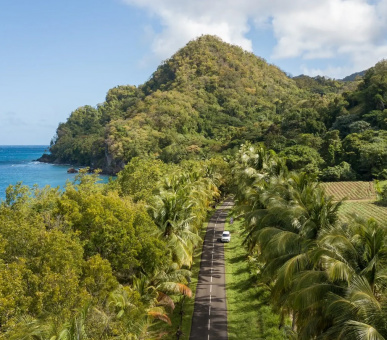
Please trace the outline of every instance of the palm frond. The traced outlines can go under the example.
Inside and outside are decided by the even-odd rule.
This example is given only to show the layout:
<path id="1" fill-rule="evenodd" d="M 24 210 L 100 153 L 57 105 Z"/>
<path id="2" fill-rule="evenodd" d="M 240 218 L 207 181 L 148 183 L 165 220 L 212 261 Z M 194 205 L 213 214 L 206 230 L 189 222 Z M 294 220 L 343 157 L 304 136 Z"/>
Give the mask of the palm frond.
<path id="1" fill-rule="evenodd" d="M 186 296 L 190 298 L 192 297 L 192 293 L 191 289 L 187 286 L 181 283 L 173 282 L 162 282 L 159 286 L 159 290 L 165 292 L 163 293 L 181 294 Z"/>
<path id="2" fill-rule="evenodd" d="M 158 307 L 155 307 L 147 311 L 147 314 L 154 319 L 157 319 L 167 323 L 170 325 L 171 325 L 171 321 L 170 319 L 162 308 Z"/>
<path id="3" fill-rule="evenodd" d="M 386 338 L 381 335 L 375 328 L 368 324 L 362 322 L 351 320 L 346 323 L 346 327 L 345 327 L 347 334 L 348 339 L 353 338 L 351 339 L 362 340 L 386 340 Z"/>

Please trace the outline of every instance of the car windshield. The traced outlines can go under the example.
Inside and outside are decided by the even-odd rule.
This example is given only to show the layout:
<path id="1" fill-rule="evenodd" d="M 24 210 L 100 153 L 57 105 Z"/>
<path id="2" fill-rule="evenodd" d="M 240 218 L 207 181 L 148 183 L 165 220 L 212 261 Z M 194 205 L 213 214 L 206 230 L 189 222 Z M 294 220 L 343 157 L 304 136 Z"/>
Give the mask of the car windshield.
<path id="1" fill-rule="evenodd" d="M 228 230 L 227 232 L 226 230 L 224 233 L 223 231 L 223 236 L 228 236 L 229 234 Z"/>

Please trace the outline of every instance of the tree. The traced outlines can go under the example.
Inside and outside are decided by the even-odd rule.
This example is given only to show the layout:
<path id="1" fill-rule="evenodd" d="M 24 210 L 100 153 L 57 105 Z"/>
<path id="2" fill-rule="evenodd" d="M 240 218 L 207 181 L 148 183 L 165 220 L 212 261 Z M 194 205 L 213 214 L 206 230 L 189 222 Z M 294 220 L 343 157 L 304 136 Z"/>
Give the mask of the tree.
<path id="1" fill-rule="evenodd" d="M 343 225 L 333 230 L 328 231 L 321 237 L 320 244 L 322 249 L 320 257 L 332 283 L 342 281 L 343 290 L 340 294 L 333 292 L 327 296 L 326 314 L 333 318 L 332 326 L 326 330 L 326 339 L 348 339 L 352 338 L 361 339 L 372 337 L 376 339 L 383 339 L 387 333 L 386 313 L 387 309 L 387 301 L 385 297 L 386 288 L 385 267 L 387 260 L 387 232 L 371 219 L 367 221 L 358 218 L 354 218 L 349 225 Z"/>
<path id="2" fill-rule="evenodd" d="M 146 211 L 145 207 L 140 204 L 135 204 L 128 198 L 121 198 L 117 193 L 111 192 L 105 195 L 101 192 L 90 193 L 80 185 L 79 187 L 68 187 L 58 204 L 58 213 L 63 216 L 64 220 L 75 232 L 79 232 L 84 246 L 86 256 L 90 257 L 99 254 L 110 263 L 117 277 L 121 280 L 126 280 L 139 271 L 151 271 L 161 263 L 169 260 L 163 241 L 158 239 L 158 230 Z M 156 255 L 149 260 L 146 256 Z"/>
<path id="3" fill-rule="evenodd" d="M 169 172 L 171 171 L 172 165 L 168 166 L 159 160 L 141 159 L 136 157 L 132 159 L 118 175 L 117 180 L 119 184 L 121 194 L 131 196 L 135 202 L 142 200 L 148 202 L 151 198 L 158 182 Z"/>
<path id="4" fill-rule="evenodd" d="M 304 171 L 311 174 L 318 174 L 320 168 L 324 162 L 324 161 L 316 150 L 310 147 L 306 146 L 298 145 L 285 148 L 280 154 L 280 156 L 286 158 L 286 164 L 289 170 L 293 170 Z"/>
<path id="5" fill-rule="evenodd" d="M 354 180 L 356 177 L 356 175 L 352 169 L 350 164 L 346 162 L 342 162 L 338 165 L 333 167 L 328 167 L 322 170 L 321 174 L 320 175 L 320 179 L 324 181 L 343 181 Z"/>
<path id="6" fill-rule="evenodd" d="M 321 155 L 325 161 L 328 166 L 332 166 L 336 165 L 341 158 L 343 153 L 343 149 L 338 130 L 331 130 L 325 134 L 323 143 L 321 147 Z"/>

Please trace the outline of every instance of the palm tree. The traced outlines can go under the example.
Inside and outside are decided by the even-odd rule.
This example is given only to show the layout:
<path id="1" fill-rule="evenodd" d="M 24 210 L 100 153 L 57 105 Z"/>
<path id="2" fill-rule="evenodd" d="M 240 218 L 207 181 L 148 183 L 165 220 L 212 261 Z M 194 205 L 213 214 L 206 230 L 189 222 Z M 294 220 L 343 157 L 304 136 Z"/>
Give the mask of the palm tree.
<path id="1" fill-rule="evenodd" d="M 338 223 L 338 212 L 341 202 L 335 202 L 325 194 L 316 181 L 304 174 L 287 174 L 283 172 L 270 172 L 264 165 L 264 158 L 252 148 L 242 148 L 238 163 L 233 167 L 238 185 L 237 198 L 245 219 L 246 244 L 251 253 L 255 253 L 260 265 L 262 276 L 272 286 L 272 302 L 283 315 L 290 315 L 293 320 L 293 335 L 300 339 L 387 339 L 387 298 L 386 294 L 387 282 L 387 231 L 377 225 L 375 221 L 363 221 L 356 219 L 346 225 Z"/>
<path id="2" fill-rule="evenodd" d="M 169 176 L 165 177 L 157 195 L 153 198 L 153 203 L 150 207 L 151 214 L 163 237 L 167 240 L 173 256 L 173 260 L 180 266 L 185 266 L 190 267 L 192 263 L 192 257 L 194 248 L 202 241 L 197 232 L 206 216 L 209 208 L 213 200 L 219 193 L 217 188 L 210 178 L 202 178 L 199 173 L 193 171 L 189 173 L 184 172 L 179 174 L 173 173 Z"/>
<path id="3" fill-rule="evenodd" d="M 329 294 L 329 304 L 325 314 L 333 316 L 333 325 L 322 335 L 322 339 L 331 340 L 335 339 L 342 340 L 366 340 L 370 339 L 377 340 L 383 340 L 387 339 L 387 298 L 385 294 L 378 296 L 374 296 L 373 288 L 364 276 L 356 276 L 352 278 L 350 286 L 346 290 L 345 295 Z"/>
<path id="4" fill-rule="evenodd" d="M 144 331 L 148 332 L 149 327 L 155 319 L 171 324 L 168 313 L 173 311 L 175 307 L 172 296 L 181 295 L 188 297 L 193 296 L 190 288 L 186 285 L 187 279 L 191 274 L 189 270 L 179 269 L 175 264 L 165 270 L 160 270 L 152 277 L 148 277 L 144 275 L 133 279 L 133 289 L 140 295 L 140 300 L 146 311 L 146 316 L 143 320 L 142 324 L 143 328 L 142 335 Z"/>
<path id="5" fill-rule="evenodd" d="M 89 304 L 77 311 L 77 313 L 67 322 L 66 322 L 58 329 L 55 323 L 52 319 L 36 319 L 26 315 L 22 317 L 14 329 L 7 333 L 7 339 L 16 340 L 84 340 L 89 339 L 86 329 L 86 325 L 85 323 L 90 310 L 90 306 Z"/>
<path id="6" fill-rule="evenodd" d="M 42 322 L 42 321 L 32 317 L 33 316 L 25 315 L 19 319 L 17 323 L 14 327 L 4 334 L 4 337 L 0 337 L 2 339 L 19 340 L 23 339 L 24 340 L 43 340 L 48 338 L 50 334 L 50 328 L 47 324 Z"/>
<path id="7" fill-rule="evenodd" d="M 272 177 L 268 185 L 255 197 L 260 201 L 249 212 L 245 213 L 247 234 L 245 241 L 251 251 L 258 251 L 260 261 L 264 264 L 262 272 L 268 281 L 274 282 L 272 289 L 272 300 L 275 306 L 285 314 L 291 314 L 293 318 L 293 328 L 301 329 L 303 325 L 304 314 L 307 309 L 299 305 L 300 297 L 295 293 L 302 289 L 304 284 L 321 274 L 316 272 L 316 266 L 314 262 L 315 251 L 317 247 L 317 241 L 320 233 L 327 228 L 335 225 L 337 221 L 337 212 L 341 202 L 333 202 L 332 198 L 326 197 L 324 192 L 312 178 L 305 174 L 297 174 L 293 173 L 286 177 Z M 309 317 L 312 312 L 318 312 L 308 307 Z"/>
<path id="8" fill-rule="evenodd" d="M 312 251 L 311 258 L 314 264 L 314 270 L 301 272 L 293 282 L 291 297 L 292 301 L 292 306 L 300 311 L 299 324 L 299 339 L 310 339 L 318 335 L 323 339 L 384 339 L 387 329 L 386 316 L 387 306 L 386 289 L 387 285 L 386 266 L 386 250 L 387 232 L 384 228 L 380 228 L 374 220 L 365 221 L 357 218 L 350 223 L 327 228 L 321 233 L 318 239 L 318 246 Z"/>
<path id="9" fill-rule="evenodd" d="M 160 231 L 163 238 L 167 241 L 169 248 L 172 252 L 173 260 L 181 266 L 183 265 L 190 266 L 192 262 L 192 257 L 194 246 L 198 244 L 201 240 L 197 234 L 193 229 L 192 223 L 194 216 L 190 214 L 191 205 L 187 202 L 187 198 L 182 196 L 180 192 L 175 192 L 162 190 L 156 198 L 154 204 L 151 208 L 151 212 L 153 213 L 153 218 Z"/>
<path id="10" fill-rule="evenodd" d="M 284 176 L 287 172 L 285 161 L 277 156 L 272 150 L 268 150 L 262 145 L 258 145 L 254 146 L 247 142 L 246 144 L 242 145 L 232 165 L 233 180 L 235 184 L 235 201 L 239 207 L 246 205 L 249 206 L 251 194 L 251 188 L 267 188 L 267 182 L 273 177 L 280 176 Z"/>
<path id="11" fill-rule="evenodd" d="M 319 242 L 319 249 L 316 253 L 316 258 L 326 273 L 331 283 L 335 282 L 342 287 L 342 293 L 332 292 L 327 295 L 325 315 L 330 317 L 332 324 L 324 333 L 325 339 L 346 339 L 351 337 L 357 339 L 379 339 L 384 338 L 387 330 L 386 318 L 387 304 L 386 290 L 387 284 L 386 268 L 387 260 L 387 231 L 379 226 L 372 218 L 367 221 L 354 217 L 350 223 L 341 225 L 326 231 L 321 235 Z"/>

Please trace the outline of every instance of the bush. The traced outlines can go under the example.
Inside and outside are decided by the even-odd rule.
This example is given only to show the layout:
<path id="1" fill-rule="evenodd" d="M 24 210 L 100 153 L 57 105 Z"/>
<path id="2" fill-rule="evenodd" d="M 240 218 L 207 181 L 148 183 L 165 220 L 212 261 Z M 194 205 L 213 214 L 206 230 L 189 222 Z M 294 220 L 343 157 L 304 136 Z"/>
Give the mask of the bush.
<path id="1" fill-rule="evenodd" d="M 338 165 L 333 167 L 328 167 L 323 170 L 322 171 L 320 177 L 321 180 L 326 181 L 347 181 L 354 180 L 356 176 L 354 171 L 351 169 L 351 165 L 346 162 L 342 162 Z"/>
<path id="2" fill-rule="evenodd" d="M 296 145 L 289 147 L 285 148 L 279 155 L 281 157 L 285 157 L 287 167 L 291 170 L 296 170 L 305 172 L 311 174 L 318 174 L 320 166 L 323 165 L 324 161 L 319 154 L 318 151 L 313 148 L 307 146 L 301 145 Z"/>

